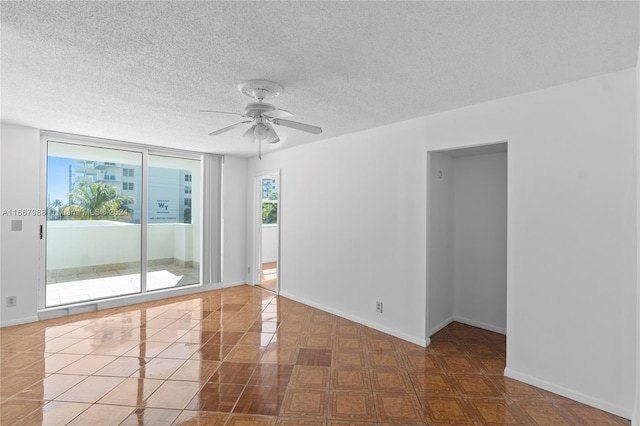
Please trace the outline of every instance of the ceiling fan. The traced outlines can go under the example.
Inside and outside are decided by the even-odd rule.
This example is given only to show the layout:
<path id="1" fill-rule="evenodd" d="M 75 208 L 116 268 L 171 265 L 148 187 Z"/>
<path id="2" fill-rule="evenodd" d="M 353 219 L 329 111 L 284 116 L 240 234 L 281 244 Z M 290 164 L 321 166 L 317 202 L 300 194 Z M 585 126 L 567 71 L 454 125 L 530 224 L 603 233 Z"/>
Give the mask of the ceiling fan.
<path id="1" fill-rule="evenodd" d="M 238 84 L 238 90 L 245 95 L 256 100 L 247 104 L 243 113 L 207 110 L 200 110 L 200 112 L 225 114 L 237 115 L 246 119 L 209 133 L 210 136 L 216 136 L 231 130 L 244 124 L 251 124 L 248 129 L 242 136 L 252 142 L 259 141 L 259 157 L 261 160 L 261 145 L 263 141 L 270 144 L 280 142 L 280 138 L 275 131 L 272 124 L 291 128 L 314 134 L 319 134 L 323 131 L 320 127 L 289 120 L 287 118 L 294 115 L 286 110 L 278 109 L 273 105 L 263 101 L 267 99 L 274 98 L 283 93 L 283 88 L 279 84 L 265 80 L 248 80 Z"/>

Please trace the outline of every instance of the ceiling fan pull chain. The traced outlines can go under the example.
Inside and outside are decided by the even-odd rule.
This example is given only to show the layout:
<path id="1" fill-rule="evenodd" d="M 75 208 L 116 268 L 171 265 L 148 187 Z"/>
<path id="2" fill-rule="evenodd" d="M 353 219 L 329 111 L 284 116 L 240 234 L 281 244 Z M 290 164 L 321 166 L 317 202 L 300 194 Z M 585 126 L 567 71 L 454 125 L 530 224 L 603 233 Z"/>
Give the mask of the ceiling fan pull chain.
<path id="1" fill-rule="evenodd" d="M 262 147 L 262 140 L 260 140 L 258 141 L 259 145 L 259 160 L 263 159 L 262 158 L 261 145 Z"/>

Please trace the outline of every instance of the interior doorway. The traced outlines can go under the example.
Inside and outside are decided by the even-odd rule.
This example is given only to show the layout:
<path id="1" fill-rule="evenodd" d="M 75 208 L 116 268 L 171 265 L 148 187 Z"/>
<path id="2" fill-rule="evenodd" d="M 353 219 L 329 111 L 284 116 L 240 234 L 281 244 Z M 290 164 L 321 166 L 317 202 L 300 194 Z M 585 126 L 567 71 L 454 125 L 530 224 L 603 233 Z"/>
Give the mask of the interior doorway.
<path id="1" fill-rule="evenodd" d="M 255 244 L 254 284 L 278 294 L 279 285 L 279 267 L 280 211 L 279 207 L 280 199 L 280 171 L 263 172 L 256 177 L 255 194 L 256 203 Z"/>
<path id="2" fill-rule="evenodd" d="M 427 308 L 426 329 L 428 338 L 452 322 L 458 322 L 506 335 L 507 307 L 507 166 L 508 159 L 507 142 L 428 152 L 428 219 L 427 223 L 428 271 Z"/>

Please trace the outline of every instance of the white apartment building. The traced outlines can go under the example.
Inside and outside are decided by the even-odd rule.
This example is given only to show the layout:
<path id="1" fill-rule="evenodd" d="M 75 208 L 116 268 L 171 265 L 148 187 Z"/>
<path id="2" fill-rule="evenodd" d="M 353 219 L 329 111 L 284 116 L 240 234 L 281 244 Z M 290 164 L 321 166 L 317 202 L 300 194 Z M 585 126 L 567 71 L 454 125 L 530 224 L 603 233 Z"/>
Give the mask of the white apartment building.
<path id="1" fill-rule="evenodd" d="M 149 212 L 148 223 L 190 223 L 190 213 L 192 194 L 191 171 L 156 167 L 149 167 L 149 177 L 148 192 Z M 75 167 L 73 177 L 73 182 L 70 192 L 81 184 L 88 183 L 103 182 L 114 186 L 120 195 L 133 197 L 137 202 L 128 205 L 132 212 L 132 219 L 134 223 L 140 223 L 141 219 L 142 172 L 140 166 L 111 162 L 104 162 L 89 160 L 75 160 Z"/>

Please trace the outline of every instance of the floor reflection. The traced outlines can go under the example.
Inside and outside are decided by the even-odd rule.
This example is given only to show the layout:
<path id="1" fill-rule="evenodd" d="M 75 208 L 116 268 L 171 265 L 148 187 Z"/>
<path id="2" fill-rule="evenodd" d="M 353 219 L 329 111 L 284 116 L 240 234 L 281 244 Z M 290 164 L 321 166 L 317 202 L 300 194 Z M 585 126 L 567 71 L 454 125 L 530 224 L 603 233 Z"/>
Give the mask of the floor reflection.
<path id="1" fill-rule="evenodd" d="M 261 281 L 259 285 L 264 288 L 273 292 L 277 292 L 277 262 L 262 263 L 261 276 Z"/>
<path id="2" fill-rule="evenodd" d="M 626 420 L 505 377 L 506 343 L 505 336 L 454 322 L 433 336 L 431 347 L 423 348 L 367 327 L 273 294 L 257 287 L 242 286 L 0 329 L 1 381 L 0 424 L 142 425 L 147 424 L 273 424 L 286 425 L 317 424 L 533 424 L 543 422 L 558 424 L 630 424 Z"/>

